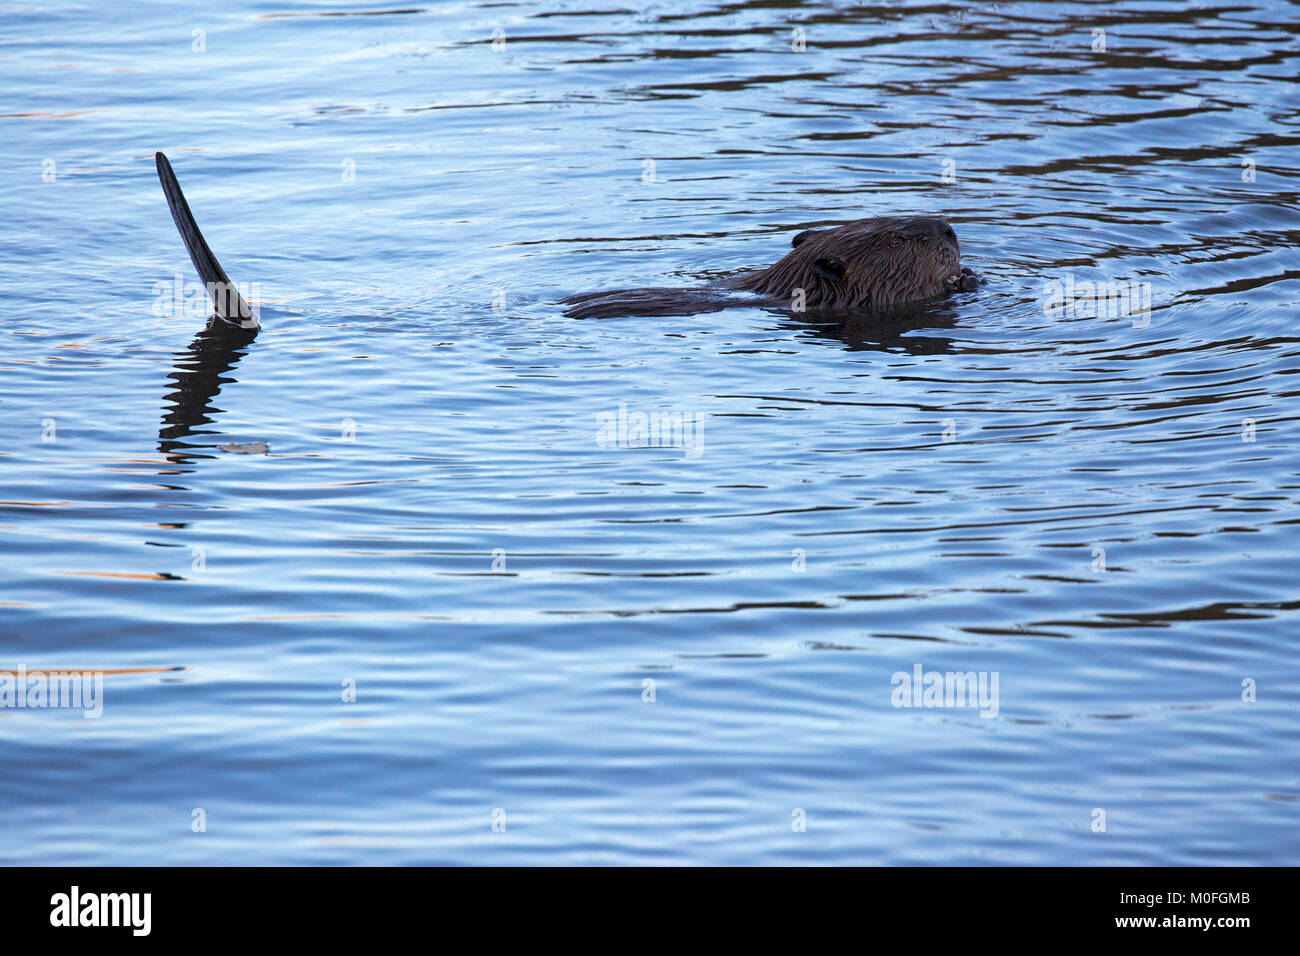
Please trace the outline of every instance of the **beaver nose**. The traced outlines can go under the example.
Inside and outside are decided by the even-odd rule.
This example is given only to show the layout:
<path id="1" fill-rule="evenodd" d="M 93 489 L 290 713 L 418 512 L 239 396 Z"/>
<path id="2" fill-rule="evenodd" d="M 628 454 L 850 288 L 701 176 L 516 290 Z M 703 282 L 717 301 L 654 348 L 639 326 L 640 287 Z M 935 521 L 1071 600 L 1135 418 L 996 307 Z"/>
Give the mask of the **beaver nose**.
<path id="1" fill-rule="evenodd" d="M 916 221 L 908 231 L 913 237 L 926 242 L 935 241 L 946 242 L 956 247 L 957 243 L 955 233 L 947 223 L 939 219 L 927 218 Z"/>
<path id="2" fill-rule="evenodd" d="M 947 241 L 955 245 L 957 240 L 954 230 L 947 223 L 940 220 L 932 220 L 930 223 L 930 233 L 932 238 L 943 241 Z"/>
<path id="3" fill-rule="evenodd" d="M 948 244 L 955 251 L 959 253 L 959 244 L 955 233 L 951 226 L 940 220 L 936 220 L 934 233 L 936 241 Z"/>

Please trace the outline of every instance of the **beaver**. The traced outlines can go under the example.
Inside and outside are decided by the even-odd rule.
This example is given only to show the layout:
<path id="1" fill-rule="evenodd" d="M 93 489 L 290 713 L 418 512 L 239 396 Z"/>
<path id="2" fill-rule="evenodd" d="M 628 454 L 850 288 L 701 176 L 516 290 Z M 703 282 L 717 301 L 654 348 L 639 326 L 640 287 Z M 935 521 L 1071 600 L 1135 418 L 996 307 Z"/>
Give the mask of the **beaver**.
<path id="1" fill-rule="evenodd" d="M 792 250 L 774 265 L 692 288 L 623 289 L 575 295 L 560 300 L 571 318 L 607 318 L 638 315 L 674 315 L 717 310 L 736 305 L 760 305 L 800 312 L 882 312 L 956 291 L 976 289 L 981 280 L 976 273 L 960 264 L 959 242 L 952 227 L 941 219 L 929 217 L 873 217 L 830 227 L 800 231 L 791 239 Z"/>
<path id="2" fill-rule="evenodd" d="M 972 270 L 961 266 L 957 235 L 948 223 L 933 217 L 877 217 L 853 221 L 836 226 L 801 231 L 793 237 L 791 252 L 771 266 L 692 288 L 658 288 L 624 289 L 575 295 L 560 300 L 567 316 L 575 318 L 693 314 L 750 303 L 800 312 L 878 313 L 959 290 L 973 289 L 982 281 Z M 157 172 L 173 218 L 191 258 L 212 299 L 216 322 L 256 333 L 258 319 L 225 273 L 199 230 L 166 155 L 155 153 Z"/>

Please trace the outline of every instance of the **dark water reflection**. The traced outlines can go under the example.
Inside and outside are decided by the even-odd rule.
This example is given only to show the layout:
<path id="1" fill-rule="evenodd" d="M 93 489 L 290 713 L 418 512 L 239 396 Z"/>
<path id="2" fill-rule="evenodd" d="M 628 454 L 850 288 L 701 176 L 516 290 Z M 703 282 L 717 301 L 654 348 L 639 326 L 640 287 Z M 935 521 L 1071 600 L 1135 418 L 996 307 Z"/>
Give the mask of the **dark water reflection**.
<path id="1" fill-rule="evenodd" d="M 167 377 L 176 387 L 163 398 L 167 405 L 159 432 L 158 451 L 174 463 L 190 463 L 196 457 L 211 457 L 189 453 L 187 449 L 212 446 L 197 445 L 185 440 L 201 434 L 200 426 L 212 424 L 219 411 L 213 404 L 223 385 L 236 381 L 233 373 L 241 358 L 256 338 L 256 330 L 243 330 L 213 317 L 183 353 L 178 353 L 176 367 Z"/>
<path id="2" fill-rule="evenodd" d="M 1300 218 L 1295 170 L 1300 7 L 1290 3 L 654 3 L 611 12 L 562 1 L 369 9 L 334 3 L 241 4 L 179 16 L 139 5 L 6 10 L 0 35 L 0 278 L 9 294 L 0 362 L 0 668 L 103 668 L 105 712 L 0 708 L 0 816 L 7 862 L 1294 863 L 1300 674 L 1295 655 Z M 693 283 L 773 261 L 800 229 L 887 212 L 943 215 L 988 286 L 887 319 L 842 320 L 744 308 L 693 317 L 572 322 L 553 303 L 580 290 Z M 152 151 L 167 150 L 212 245 L 235 280 L 259 283 L 264 328 L 254 342 L 157 304 L 156 284 L 191 275 L 153 173 Z M 917 668 L 999 675 L 997 711 L 896 706 L 894 676 Z M 1149 314 L 1046 310 L 1050 281 L 1150 284 Z M 634 447 L 636 416 L 691 430 L 692 447 Z"/>

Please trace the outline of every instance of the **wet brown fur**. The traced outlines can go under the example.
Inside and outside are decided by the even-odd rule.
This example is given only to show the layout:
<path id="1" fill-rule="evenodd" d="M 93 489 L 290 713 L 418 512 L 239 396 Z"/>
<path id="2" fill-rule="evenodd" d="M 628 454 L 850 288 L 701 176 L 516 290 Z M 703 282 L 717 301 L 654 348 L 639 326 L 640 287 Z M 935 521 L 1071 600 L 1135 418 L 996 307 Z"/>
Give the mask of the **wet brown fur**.
<path id="1" fill-rule="evenodd" d="M 960 266 L 960 249 L 954 232 L 944 220 L 928 217 L 881 217 L 854 221 L 838 226 L 801 232 L 793 238 L 791 252 L 770 267 L 693 288 L 628 289 L 578 295 L 561 300 L 569 317 L 600 318 L 634 315 L 674 315 L 719 310 L 733 305 L 760 304 L 799 311 L 844 310 L 858 312 L 877 312 L 942 295 L 959 288 L 972 288 L 974 275 Z M 743 292 L 758 294 L 760 301 L 736 295 Z"/>

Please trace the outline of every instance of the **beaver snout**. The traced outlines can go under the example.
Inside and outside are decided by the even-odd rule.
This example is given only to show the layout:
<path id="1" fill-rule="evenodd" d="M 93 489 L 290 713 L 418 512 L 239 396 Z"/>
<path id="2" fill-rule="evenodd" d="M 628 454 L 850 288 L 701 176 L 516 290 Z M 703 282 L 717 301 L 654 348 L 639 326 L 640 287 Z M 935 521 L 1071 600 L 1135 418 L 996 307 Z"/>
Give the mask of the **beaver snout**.
<path id="1" fill-rule="evenodd" d="M 944 288 L 953 289 L 961 288 L 960 249 L 956 234 L 951 225 L 941 219 L 926 217 L 917 217 L 905 221 L 897 232 L 914 252 L 914 266 L 918 272 L 924 272 L 928 267 L 930 275 Z"/>
<path id="2" fill-rule="evenodd" d="M 905 227 L 900 230 L 907 238 L 927 242 L 947 243 L 957 250 L 959 246 L 955 232 L 947 222 L 936 218 L 917 218 L 909 221 Z"/>

